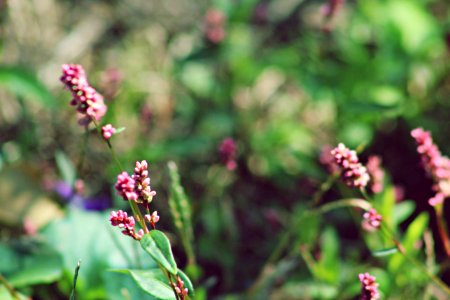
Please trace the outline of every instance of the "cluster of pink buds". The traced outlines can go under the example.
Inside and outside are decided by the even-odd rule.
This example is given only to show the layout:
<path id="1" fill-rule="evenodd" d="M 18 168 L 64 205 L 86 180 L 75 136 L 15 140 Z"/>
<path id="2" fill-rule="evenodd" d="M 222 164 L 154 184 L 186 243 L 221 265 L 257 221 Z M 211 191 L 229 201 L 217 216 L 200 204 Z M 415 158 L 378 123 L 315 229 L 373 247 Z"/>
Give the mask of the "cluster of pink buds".
<path id="1" fill-rule="evenodd" d="M 342 177 L 345 183 L 350 187 L 362 188 L 366 187 L 368 183 L 370 178 L 365 167 L 359 162 L 356 152 L 347 148 L 344 144 L 340 143 L 337 147 L 332 150 L 331 153 L 334 157 L 335 161 L 342 170 Z"/>
<path id="2" fill-rule="evenodd" d="M 237 148 L 236 144 L 232 138 L 225 138 L 221 143 L 219 147 L 219 151 L 221 162 L 226 166 L 228 170 L 232 171 L 232 170 L 236 169 L 237 165 L 236 160 Z"/>
<path id="3" fill-rule="evenodd" d="M 144 160 L 140 162 L 136 162 L 134 172 L 131 176 L 125 171 L 118 175 L 117 180 L 115 187 L 119 195 L 123 197 L 126 201 L 130 200 L 139 203 L 143 203 L 147 205 L 151 202 L 156 193 L 155 191 L 151 190 L 149 173 L 148 172 L 148 163 Z"/>
<path id="4" fill-rule="evenodd" d="M 188 289 L 186 288 L 184 288 L 184 283 L 182 279 L 178 276 L 177 279 L 177 283 L 171 283 L 173 288 L 178 296 L 181 300 L 184 300 L 186 296 L 188 293 Z"/>
<path id="5" fill-rule="evenodd" d="M 218 44 L 224 39 L 225 35 L 225 31 L 224 27 L 225 23 L 225 18 L 224 13 L 219 10 L 215 9 L 211 9 L 207 11 L 204 20 L 204 24 L 205 36 L 207 40 L 214 44 Z"/>
<path id="6" fill-rule="evenodd" d="M 422 163 L 429 176 L 431 176 L 435 183 L 433 189 L 437 194 L 429 200 L 429 204 L 433 206 L 443 203 L 444 199 L 450 196 L 450 159 L 447 157 L 442 155 L 438 148 L 433 141 L 430 132 L 425 131 L 421 128 L 416 128 L 410 133 L 415 140 L 417 145 L 417 150 L 421 157 Z"/>
<path id="7" fill-rule="evenodd" d="M 122 229 L 122 233 L 125 235 L 131 236 L 132 238 L 136 240 L 140 240 L 142 237 L 144 233 L 143 229 L 141 229 L 136 233 L 134 228 L 135 224 L 135 220 L 134 220 L 133 216 L 128 217 L 127 213 L 122 211 L 123 210 L 120 210 L 116 212 L 112 211 L 110 215 L 110 221 L 112 226 L 117 226 Z"/>
<path id="8" fill-rule="evenodd" d="M 379 299 L 380 295 L 378 289 L 378 284 L 375 280 L 376 278 L 368 273 L 363 273 L 365 274 L 359 274 L 359 278 L 361 285 L 361 293 L 360 300 L 375 300 Z"/>
<path id="9" fill-rule="evenodd" d="M 77 107 L 77 111 L 82 115 L 79 121 L 80 125 L 88 125 L 93 119 L 98 121 L 105 115 L 107 108 L 104 103 L 103 96 L 97 92 L 94 88 L 89 85 L 85 72 L 81 65 L 69 64 L 64 64 L 62 67 L 63 74 L 60 79 L 71 92 L 73 98 L 70 104 Z"/>
<path id="10" fill-rule="evenodd" d="M 102 135 L 105 140 L 109 140 L 115 133 L 116 132 L 116 128 L 115 128 L 110 124 L 108 124 L 104 126 L 103 125 L 101 129 Z"/>
<path id="11" fill-rule="evenodd" d="M 152 227 L 154 230 L 156 227 L 156 225 L 155 225 L 159 220 L 160 218 L 157 212 L 158 211 L 154 211 L 150 216 L 150 214 L 146 214 L 144 217 L 144 218 Z"/>
<path id="12" fill-rule="evenodd" d="M 382 161 L 380 156 L 375 155 L 371 155 L 373 156 L 369 156 L 366 166 L 366 167 L 371 179 L 370 189 L 375 193 L 379 193 L 383 190 L 384 184 L 384 171 L 381 166 Z"/>
<path id="13" fill-rule="evenodd" d="M 368 231 L 374 231 L 379 229 L 381 225 L 382 217 L 374 208 L 369 209 L 371 210 L 366 211 L 363 215 L 362 228 Z"/>

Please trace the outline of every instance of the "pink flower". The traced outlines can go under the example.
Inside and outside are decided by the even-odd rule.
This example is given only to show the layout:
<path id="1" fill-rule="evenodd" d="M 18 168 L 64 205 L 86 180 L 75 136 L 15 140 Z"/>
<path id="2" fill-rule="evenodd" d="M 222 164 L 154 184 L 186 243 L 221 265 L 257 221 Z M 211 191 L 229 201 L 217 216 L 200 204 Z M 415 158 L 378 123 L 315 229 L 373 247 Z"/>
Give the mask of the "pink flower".
<path id="1" fill-rule="evenodd" d="M 221 143 L 219 147 L 219 151 L 221 162 L 226 166 L 228 170 L 232 171 L 232 170 L 236 169 L 237 165 L 236 160 L 237 148 L 236 144 L 232 138 L 225 138 Z"/>
<path id="2" fill-rule="evenodd" d="M 370 231 L 374 231 L 379 229 L 381 225 L 382 216 L 374 209 L 373 208 L 363 214 L 363 217 L 362 226 L 365 230 Z"/>
<path id="3" fill-rule="evenodd" d="M 150 214 L 146 214 L 144 217 L 145 220 L 150 223 L 153 229 L 157 228 L 155 224 L 159 221 L 160 218 L 157 212 L 158 211 L 154 211 L 150 216 Z"/>
<path id="4" fill-rule="evenodd" d="M 178 276 L 177 279 L 177 283 L 171 283 L 175 291 L 180 298 L 182 300 L 184 300 L 186 296 L 188 293 L 188 289 L 186 288 L 184 288 L 184 283 L 182 279 Z"/>
<path id="5" fill-rule="evenodd" d="M 371 180 L 370 188 L 374 193 L 378 193 L 382 191 L 383 190 L 384 180 L 384 171 L 381 166 L 381 159 L 379 156 L 374 155 L 370 156 L 369 156 L 367 164 L 366 163 L 367 170 L 370 176 Z"/>
<path id="6" fill-rule="evenodd" d="M 111 138 L 112 136 L 116 131 L 116 130 L 111 124 L 107 124 L 101 128 L 102 134 L 105 140 L 107 140 Z"/>
<path id="7" fill-rule="evenodd" d="M 412 137 L 416 140 L 417 150 L 421 157 L 422 163 L 428 175 L 433 179 L 434 183 L 433 189 L 437 194 L 428 201 L 433 206 L 443 202 L 445 198 L 450 197 L 450 161 L 448 157 L 442 155 L 438 148 L 433 141 L 430 132 L 425 131 L 421 128 L 417 128 L 411 131 Z"/>
<path id="8" fill-rule="evenodd" d="M 139 195 L 135 192 L 135 182 L 133 178 L 129 176 L 130 175 L 126 172 L 122 172 L 122 173 L 118 175 L 117 180 L 115 187 L 119 195 L 123 197 L 125 201 L 126 200 L 137 201 Z"/>
<path id="9" fill-rule="evenodd" d="M 213 9 L 207 10 L 204 20 L 204 29 L 207 40 L 214 44 L 218 44 L 224 39 L 225 35 L 225 31 L 224 27 L 225 23 L 225 17 L 223 13 L 219 10 Z"/>
<path id="10" fill-rule="evenodd" d="M 63 74 L 60 79 L 71 92 L 73 98 L 70 103 L 71 105 L 76 106 L 77 110 L 81 115 L 79 122 L 82 125 L 87 125 L 93 119 L 99 121 L 105 115 L 107 108 L 103 100 L 103 96 L 98 93 L 94 88 L 90 86 L 87 80 L 85 72 L 81 65 L 69 64 L 64 64 L 62 67 Z"/>
<path id="11" fill-rule="evenodd" d="M 152 199 L 156 194 L 156 192 L 151 190 L 149 173 L 148 170 L 148 165 L 147 161 L 143 160 L 142 162 L 136 162 L 134 173 L 132 176 L 135 182 L 135 186 L 134 188 L 140 199 L 145 203 L 151 203 Z"/>
<path id="12" fill-rule="evenodd" d="M 370 275 L 369 273 L 365 273 L 363 274 L 359 274 L 358 276 L 361 283 L 361 293 L 360 300 L 375 300 L 379 299 L 380 295 L 378 289 L 378 283 L 375 282 L 375 277 Z"/>
<path id="13" fill-rule="evenodd" d="M 131 236 L 132 238 L 136 240 L 140 240 L 144 233 L 145 232 L 141 229 L 136 233 L 134 228 L 135 224 L 135 220 L 132 216 L 128 217 L 127 213 L 122 211 L 123 210 L 120 210 L 116 212 L 115 211 L 111 211 L 110 216 L 110 221 L 112 226 L 116 226 L 122 229 L 122 233 L 125 235 Z"/>
<path id="14" fill-rule="evenodd" d="M 368 183 L 370 179 L 366 169 L 359 161 L 356 152 L 347 148 L 341 142 L 337 147 L 332 150 L 331 153 L 334 157 L 335 161 L 339 166 L 342 170 L 341 176 L 346 184 L 350 187 L 364 188 Z"/>

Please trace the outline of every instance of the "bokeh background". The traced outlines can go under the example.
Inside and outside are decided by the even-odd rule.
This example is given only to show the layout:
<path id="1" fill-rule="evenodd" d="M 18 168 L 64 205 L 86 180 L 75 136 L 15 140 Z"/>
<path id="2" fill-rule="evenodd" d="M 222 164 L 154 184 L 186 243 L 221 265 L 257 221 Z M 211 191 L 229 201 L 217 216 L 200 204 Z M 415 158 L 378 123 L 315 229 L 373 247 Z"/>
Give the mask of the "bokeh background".
<path id="1" fill-rule="evenodd" d="M 414 299 L 427 284 L 390 270 L 383 273 L 383 263 L 373 261 L 348 212 L 334 214 L 321 221 L 306 221 L 293 231 L 300 236 L 287 253 L 307 244 L 318 261 L 326 248 L 330 260 L 323 263 L 324 272 L 311 272 L 305 257 L 282 261 L 268 277 L 262 271 L 294 216 L 299 216 L 330 173 L 321 159 L 321 151 L 342 142 L 360 150 L 363 163 L 372 154 L 379 155 L 398 201 L 408 199 L 414 204 L 411 216 L 399 227 L 404 230 L 423 210 L 431 215 L 427 233 L 436 240 L 431 248 L 443 266 L 438 275 L 448 282 L 448 264 L 436 235 L 432 211 L 428 206 L 432 183 L 422 169 L 409 131 L 418 126 L 430 130 L 444 155 L 450 153 L 450 3 L 445 0 L 374 0 L 342 1 L 283 0 L 207 1 L 168 0 L 78 1 L 54 0 L 4 1 L 0 1 L 0 270 L 20 291 L 37 299 L 68 299 L 77 260 L 83 259 L 78 288 L 80 299 L 133 299 L 144 296 L 128 277 L 107 270 L 134 266 L 117 248 L 117 242 L 132 257 L 143 255 L 130 240 L 108 227 L 108 210 L 127 207 L 112 190 L 118 170 L 102 140 L 92 131 L 86 135 L 83 127 L 78 125 L 74 108 L 69 105 L 70 96 L 59 81 L 62 63 L 83 64 L 91 85 L 104 95 L 108 110 L 103 122 L 127 128 L 111 140 L 122 165 L 130 172 L 136 160 L 149 161 L 153 188 L 158 193 L 153 203 L 161 217 L 159 229 L 175 232 L 167 204 L 169 184 L 167 162 L 173 159 L 179 166 L 181 181 L 192 204 L 197 268 L 191 270 L 201 299 L 250 295 L 250 299 L 352 299 L 360 289 L 354 275 L 371 265 L 377 266 L 384 297 L 391 299 Z M 219 144 L 229 136 L 237 144 L 236 169 L 230 171 L 221 163 Z M 342 186 L 323 194 L 325 203 L 353 193 Z M 181 266 L 188 263 L 175 234 L 171 236 L 176 256 Z M 71 187 L 74 178 L 83 180 Z"/>

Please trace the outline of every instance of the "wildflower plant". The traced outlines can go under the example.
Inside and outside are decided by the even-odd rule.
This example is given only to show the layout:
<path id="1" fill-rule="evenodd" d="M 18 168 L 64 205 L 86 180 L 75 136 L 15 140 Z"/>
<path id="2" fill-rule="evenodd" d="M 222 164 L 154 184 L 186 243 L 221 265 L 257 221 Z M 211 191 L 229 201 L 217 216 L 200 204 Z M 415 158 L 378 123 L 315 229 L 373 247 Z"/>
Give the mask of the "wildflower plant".
<path id="1" fill-rule="evenodd" d="M 113 135 L 119 131 L 110 124 L 100 127 L 99 123 L 107 110 L 102 95 L 89 85 L 84 69 L 80 65 L 66 64 L 62 66 L 63 74 L 60 79 L 71 93 L 73 98 L 70 104 L 76 107 L 79 114 L 79 124 L 87 127 L 92 122 L 106 143 L 121 170 L 117 177 L 115 188 L 118 195 L 130 205 L 131 215 L 124 210 L 111 211 L 109 221 L 113 227 L 118 227 L 123 235 L 128 236 L 140 243 L 142 247 L 156 263 L 160 269 L 152 270 L 120 270 L 120 272 L 128 273 L 143 291 L 159 299 L 171 299 L 184 300 L 193 298 L 193 286 L 188 276 L 179 269 L 172 253 L 170 241 L 164 233 L 156 229 L 160 217 L 156 210 L 151 211 L 150 205 L 157 193 L 151 187 L 150 182 L 149 165 L 146 160 L 135 162 L 134 170 L 131 175 L 122 170 L 121 164 L 117 158 L 110 140 Z M 191 247 L 189 254 L 193 258 L 193 252 Z"/>

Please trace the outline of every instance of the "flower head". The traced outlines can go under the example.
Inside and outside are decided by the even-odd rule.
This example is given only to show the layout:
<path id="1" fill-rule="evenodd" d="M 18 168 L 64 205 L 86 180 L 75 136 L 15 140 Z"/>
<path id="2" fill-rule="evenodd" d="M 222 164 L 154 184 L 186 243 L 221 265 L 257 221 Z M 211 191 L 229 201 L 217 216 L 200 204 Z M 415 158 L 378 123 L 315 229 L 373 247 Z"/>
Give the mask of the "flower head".
<path id="1" fill-rule="evenodd" d="M 124 200 L 128 200 L 137 201 L 139 195 L 135 192 L 135 182 L 133 178 L 129 176 L 130 175 L 126 172 L 122 172 L 122 173 L 118 175 L 116 184 L 115 185 L 116 191 L 117 189 L 118 194 L 124 198 Z"/>
<path id="2" fill-rule="evenodd" d="M 117 211 L 112 211 L 110 214 L 110 221 L 112 226 L 116 226 L 122 229 L 122 233 L 125 235 L 131 236 L 132 238 L 136 240 L 140 240 L 142 237 L 144 233 L 145 232 L 141 229 L 136 233 L 134 228 L 135 224 L 135 220 L 132 216 L 128 217 L 127 213 L 121 210 Z"/>
<path id="3" fill-rule="evenodd" d="M 111 124 L 107 124 L 101 128 L 103 138 L 106 140 L 110 139 L 115 132 L 116 132 L 116 128 L 114 128 Z"/>
<path id="4" fill-rule="evenodd" d="M 144 217 L 144 218 L 152 227 L 154 230 L 156 227 L 156 225 L 155 225 L 159 220 L 160 218 L 157 212 L 158 211 L 154 211 L 150 216 L 150 214 L 146 214 Z"/>
<path id="5" fill-rule="evenodd" d="M 228 170 L 232 171 L 232 170 L 236 169 L 237 165 L 236 161 L 237 147 L 235 141 L 231 138 L 225 138 L 221 143 L 219 147 L 219 151 L 221 162 L 226 166 Z"/>
<path id="6" fill-rule="evenodd" d="M 184 283 L 182 279 L 178 276 L 177 279 L 177 283 L 171 283 L 175 291 L 180 298 L 182 300 L 184 300 L 186 296 L 188 293 L 188 289 L 184 287 Z"/>
<path id="7" fill-rule="evenodd" d="M 135 182 L 134 188 L 140 199 L 145 203 L 151 203 L 152 199 L 156 194 L 156 192 L 151 190 L 149 173 L 148 170 L 148 162 L 144 160 L 140 162 L 136 162 L 134 173 L 132 176 Z"/>
<path id="8" fill-rule="evenodd" d="M 73 97 L 70 103 L 71 105 L 76 106 L 77 110 L 81 115 L 79 122 L 82 125 L 88 125 L 92 119 L 99 121 L 105 114 L 107 109 L 106 105 L 104 103 L 103 96 L 98 93 L 94 88 L 90 86 L 87 80 L 85 72 L 81 65 L 71 64 L 63 64 L 62 69 L 63 73 L 60 79 L 71 92 Z"/>
<path id="9" fill-rule="evenodd" d="M 364 188 L 368 183 L 370 179 L 366 169 L 359 161 L 356 152 L 347 148 L 344 144 L 340 143 L 337 147 L 332 150 L 331 153 L 334 157 L 335 161 L 339 166 L 342 170 L 342 177 L 345 183 L 350 187 Z"/>
<path id="10" fill-rule="evenodd" d="M 375 277 L 370 275 L 369 273 L 358 274 L 359 279 L 361 283 L 361 293 L 360 300 L 376 300 L 380 297 L 378 289 L 378 283 L 375 282 Z"/>
<path id="11" fill-rule="evenodd" d="M 384 171 L 381 166 L 381 162 L 382 162 L 380 157 L 376 155 L 371 155 L 373 156 L 369 156 L 366 166 L 371 179 L 370 189 L 375 193 L 379 193 L 383 190 L 384 172 Z"/>
<path id="12" fill-rule="evenodd" d="M 411 136 L 415 139 L 417 146 L 417 152 L 420 154 L 422 163 L 428 175 L 433 179 L 434 183 L 433 189 L 437 194 L 429 200 L 429 204 L 433 206 L 443 202 L 445 198 L 450 197 L 450 159 L 447 157 L 442 155 L 438 148 L 433 141 L 430 132 L 425 131 L 421 128 L 417 128 L 411 131 Z"/>
<path id="13" fill-rule="evenodd" d="M 381 224 L 382 217 L 376 210 L 372 208 L 364 213 L 363 216 L 362 226 L 365 230 L 370 231 L 374 231 L 380 228 Z"/>

